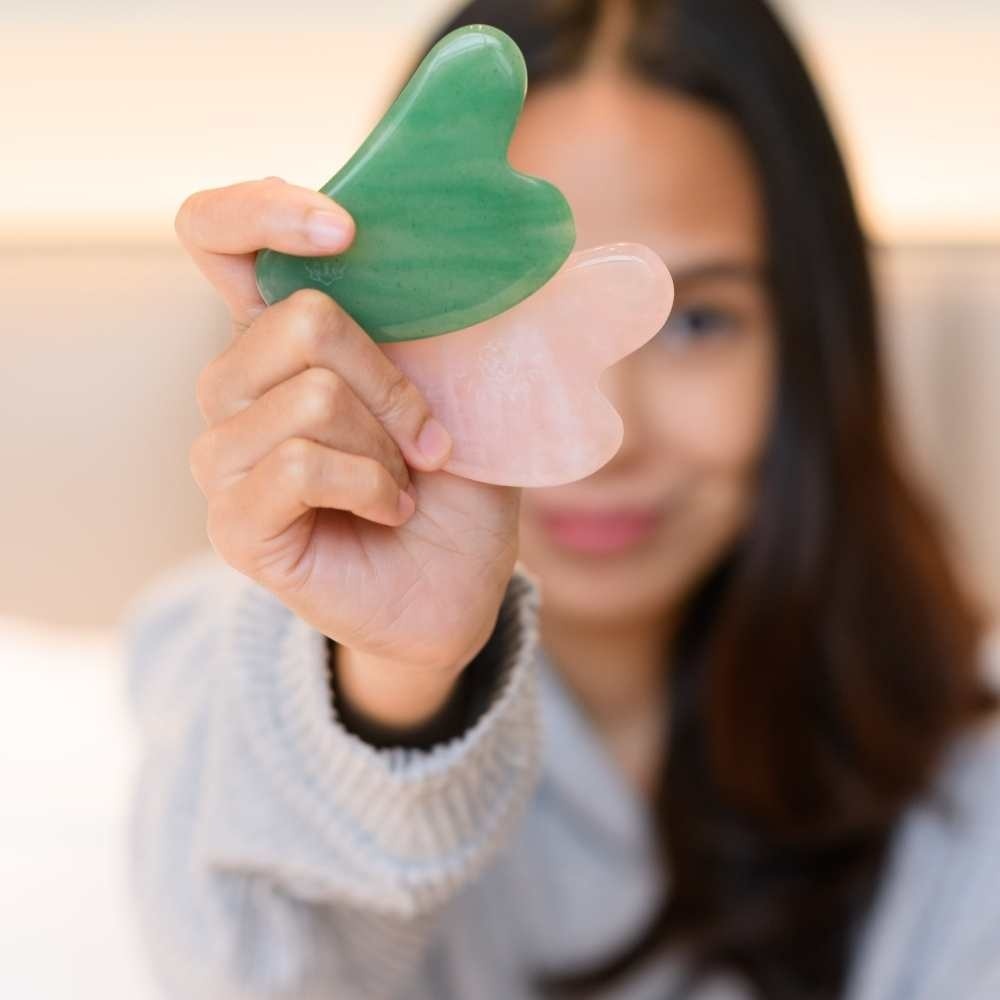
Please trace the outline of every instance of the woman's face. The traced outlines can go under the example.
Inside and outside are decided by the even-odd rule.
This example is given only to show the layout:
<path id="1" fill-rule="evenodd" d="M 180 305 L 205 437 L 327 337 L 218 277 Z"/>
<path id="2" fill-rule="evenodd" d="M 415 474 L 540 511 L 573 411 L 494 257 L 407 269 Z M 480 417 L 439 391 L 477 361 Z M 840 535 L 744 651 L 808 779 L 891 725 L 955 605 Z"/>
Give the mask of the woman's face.
<path id="1" fill-rule="evenodd" d="M 574 208 L 580 249 L 624 240 L 644 243 L 662 255 L 674 278 L 677 294 L 671 318 L 653 340 L 604 374 L 599 385 L 625 421 L 625 441 L 614 459 L 587 479 L 564 486 L 523 492 L 520 560 L 543 581 L 546 614 L 583 624 L 661 621 L 718 559 L 744 526 L 754 497 L 756 472 L 768 427 L 775 360 L 775 339 L 770 303 L 759 273 L 765 259 L 762 204 L 745 140 L 725 118 L 695 101 L 608 74 L 590 75 L 542 87 L 529 98 L 510 149 L 513 166 L 556 183 Z"/>

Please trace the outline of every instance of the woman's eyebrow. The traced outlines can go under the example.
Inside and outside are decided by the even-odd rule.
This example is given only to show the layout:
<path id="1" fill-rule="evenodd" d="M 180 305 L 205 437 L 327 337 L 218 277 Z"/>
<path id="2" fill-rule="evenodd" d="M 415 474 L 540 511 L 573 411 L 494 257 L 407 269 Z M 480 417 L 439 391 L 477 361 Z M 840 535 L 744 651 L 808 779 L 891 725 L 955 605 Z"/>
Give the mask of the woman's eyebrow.
<path id="1" fill-rule="evenodd" d="M 765 266 L 755 261 L 720 259 L 706 261 L 679 268 L 670 272 L 676 285 L 711 279 L 728 279 L 732 278 L 758 281 L 765 276 Z"/>

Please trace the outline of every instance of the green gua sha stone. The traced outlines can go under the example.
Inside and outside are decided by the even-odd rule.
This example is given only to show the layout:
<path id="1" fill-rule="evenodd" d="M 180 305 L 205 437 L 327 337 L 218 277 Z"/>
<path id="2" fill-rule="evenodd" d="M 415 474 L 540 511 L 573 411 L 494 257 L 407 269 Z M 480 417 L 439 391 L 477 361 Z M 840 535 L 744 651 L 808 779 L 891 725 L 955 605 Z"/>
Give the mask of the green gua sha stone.
<path id="1" fill-rule="evenodd" d="M 262 298 L 270 305 L 305 286 L 328 292 L 377 342 L 421 339 L 468 327 L 502 313 L 539 289 L 565 262 L 576 240 L 571 208 L 559 190 L 544 181 L 518 173 L 508 164 L 507 149 L 524 101 L 528 79 L 522 53 L 505 33 L 477 24 L 451 32 L 431 50 L 384 117 L 347 164 L 320 189 L 352 213 L 358 230 L 351 249 L 337 256 L 301 257 L 263 249 L 256 258 L 256 278 Z"/>

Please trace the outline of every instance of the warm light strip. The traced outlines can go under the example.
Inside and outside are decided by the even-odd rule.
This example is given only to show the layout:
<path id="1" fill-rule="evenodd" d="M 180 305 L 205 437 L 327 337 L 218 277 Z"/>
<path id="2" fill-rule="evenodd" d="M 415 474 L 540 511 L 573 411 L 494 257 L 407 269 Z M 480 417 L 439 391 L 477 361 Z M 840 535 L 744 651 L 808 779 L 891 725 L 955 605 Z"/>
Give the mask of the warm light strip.
<path id="1" fill-rule="evenodd" d="M 355 148 L 384 106 L 409 54 L 411 39 L 374 32 L 287 34 L 185 34 L 160 31 L 152 35 L 132 32 L 5 32 L 0 43 L 0 106 L 5 108 L 3 151 L 0 161 L 0 237 L 86 233 L 99 236 L 170 236 L 174 212 L 186 194 L 198 189 L 271 174 L 317 188 Z"/>
<path id="2" fill-rule="evenodd" d="M 395 89 L 418 41 L 410 33 L 373 30 L 249 33 L 192 33 L 158 30 L 60 31 L 6 27 L 0 38 L 0 106 L 5 108 L 0 158 L 0 239 L 170 238 L 175 207 L 192 190 L 274 173 L 313 188 L 326 180 L 360 141 Z M 800 19 L 847 145 L 871 230 L 880 240 L 1000 240 L 1000 58 L 1000 13 L 990 29 L 961 23 L 945 31 L 879 19 L 872 29 L 860 15 L 834 29 L 810 32 L 808 18 Z"/>
<path id="3" fill-rule="evenodd" d="M 929 24 L 927 17 L 908 22 L 901 11 L 896 18 L 878 17 L 871 22 L 856 9 L 834 28 L 831 11 L 812 22 L 813 30 L 804 33 L 806 48 L 843 142 L 871 231 L 885 240 L 919 242 L 941 240 L 961 242 L 996 242 L 1000 237 L 1000 5 L 992 15 L 941 29 L 937 22 L 950 16 L 946 9 Z"/>

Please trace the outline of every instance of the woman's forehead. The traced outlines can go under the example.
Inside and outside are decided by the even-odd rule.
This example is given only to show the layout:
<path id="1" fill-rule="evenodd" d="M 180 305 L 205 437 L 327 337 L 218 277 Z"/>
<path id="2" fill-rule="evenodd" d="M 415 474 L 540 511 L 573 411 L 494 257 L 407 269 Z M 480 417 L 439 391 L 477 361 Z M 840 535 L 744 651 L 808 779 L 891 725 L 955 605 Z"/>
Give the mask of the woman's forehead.
<path id="1" fill-rule="evenodd" d="M 527 102 L 510 150 L 514 167 L 543 177 L 559 186 L 571 203 L 577 223 L 579 247 L 624 240 L 646 243 L 667 259 L 682 254 L 698 258 L 755 258 L 760 256 L 763 235 L 761 199 L 753 159 L 742 135 L 726 116 L 705 104 L 676 93 L 607 74 L 593 75 L 541 87 Z"/>

